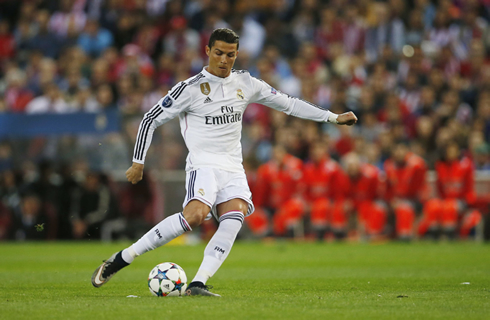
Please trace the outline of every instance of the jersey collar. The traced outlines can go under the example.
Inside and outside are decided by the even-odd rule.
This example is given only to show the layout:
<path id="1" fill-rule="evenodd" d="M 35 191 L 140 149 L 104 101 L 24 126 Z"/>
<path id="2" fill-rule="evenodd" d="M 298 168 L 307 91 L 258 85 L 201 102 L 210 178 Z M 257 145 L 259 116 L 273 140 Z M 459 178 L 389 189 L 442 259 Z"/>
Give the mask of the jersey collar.
<path id="1" fill-rule="evenodd" d="M 227 83 L 231 81 L 232 79 L 233 72 L 230 72 L 230 74 L 228 77 L 224 78 L 218 77 L 210 73 L 206 70 L 207 66 L 205 66 L 202 71 L 202 72 L 205 76 L 205 78 L 211 81 L 223 83 Z"/>

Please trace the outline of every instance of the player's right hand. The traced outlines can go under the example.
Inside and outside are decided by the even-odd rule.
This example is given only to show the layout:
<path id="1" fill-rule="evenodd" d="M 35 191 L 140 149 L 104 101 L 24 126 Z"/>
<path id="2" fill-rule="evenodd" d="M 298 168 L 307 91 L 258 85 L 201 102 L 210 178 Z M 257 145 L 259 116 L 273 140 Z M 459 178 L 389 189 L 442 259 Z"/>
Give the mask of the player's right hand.
<path id="1" fill-rule="evenodd" d="M 126 174 L 127 180 L 133 184 L 135 184 L 142 180 L 143 176 L 143 172 L 144 166 L 143 164 L 136 163 L 132 163 L 134 164 L 126 171 Z"/>

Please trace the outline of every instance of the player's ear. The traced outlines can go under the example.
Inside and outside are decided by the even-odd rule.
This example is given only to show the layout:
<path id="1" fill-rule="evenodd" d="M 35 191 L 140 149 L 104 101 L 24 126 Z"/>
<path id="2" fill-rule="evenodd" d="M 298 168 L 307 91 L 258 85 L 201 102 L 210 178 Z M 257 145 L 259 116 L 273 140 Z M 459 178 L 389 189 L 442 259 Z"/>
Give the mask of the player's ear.
<path id="1" fill-rule="evenodd" d="M 206 44 L 205 51 L 208 57 L 210 54 L 210 47 L 207 45 Z"/>

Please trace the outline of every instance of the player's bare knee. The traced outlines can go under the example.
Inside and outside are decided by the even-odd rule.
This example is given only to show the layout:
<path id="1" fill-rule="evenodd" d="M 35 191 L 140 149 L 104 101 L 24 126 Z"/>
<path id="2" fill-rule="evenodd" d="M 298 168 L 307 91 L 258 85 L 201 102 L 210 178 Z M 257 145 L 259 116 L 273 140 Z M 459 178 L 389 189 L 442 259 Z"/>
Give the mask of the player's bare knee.
<path id="1" fill-rule="evenodd" d="M 188 211 L 184 213 L 184 216 L 187 221 L 191 227 L 192 228 L 198 227 L 198 226 L 202 224 L 203 219 L 202 214 L 198 211 L 200 210 L 191 210 L 193 211 Z"/>
<path id="2" fill-rule="evenodd" d="M 226 202 L 222 203 L 217 206 L 218 214 L 220 216 L 228 212 L 233 211 L 238 211 L 242 213 L 245 216 L 248 211 L 248 204 L 246 201 L 236 198 L 238 199 L 233 199 Z"/>
<path id="3" fill-rule="evenodd" d="M 209 206 L 199 201 L 195 200 L 192 200 L 184 209 L 184 210 L 183 214 L 186 220 L 192 228 L 196 227 L 202 224 L 210 210 Z"/>

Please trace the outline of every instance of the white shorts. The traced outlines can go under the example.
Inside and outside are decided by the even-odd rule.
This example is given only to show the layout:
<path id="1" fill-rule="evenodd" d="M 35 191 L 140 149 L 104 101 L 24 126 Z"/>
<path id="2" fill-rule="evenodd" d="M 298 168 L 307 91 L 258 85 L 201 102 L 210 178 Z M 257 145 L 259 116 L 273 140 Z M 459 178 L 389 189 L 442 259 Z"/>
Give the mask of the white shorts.
<path id="1" fill-rule="evenodd" d="M 251 199 L 252 195 L 244 172 L 232 172 L 214 168 L 199 168 L 199 169 L 186 172 L 186 196 L 183 205 L 184 208 L 191 200 L 198 200 L 206 204 L 211 208 L 211 212 L 206 219 L 210 219 L 212 214 L 218 220 L 219 218 L 217 214 L 216 206 L 227 201 L 238 198 L 242 199 L 248 203 L 248 211 L 246 217 L 254 212 L 254 206 Z"/>

